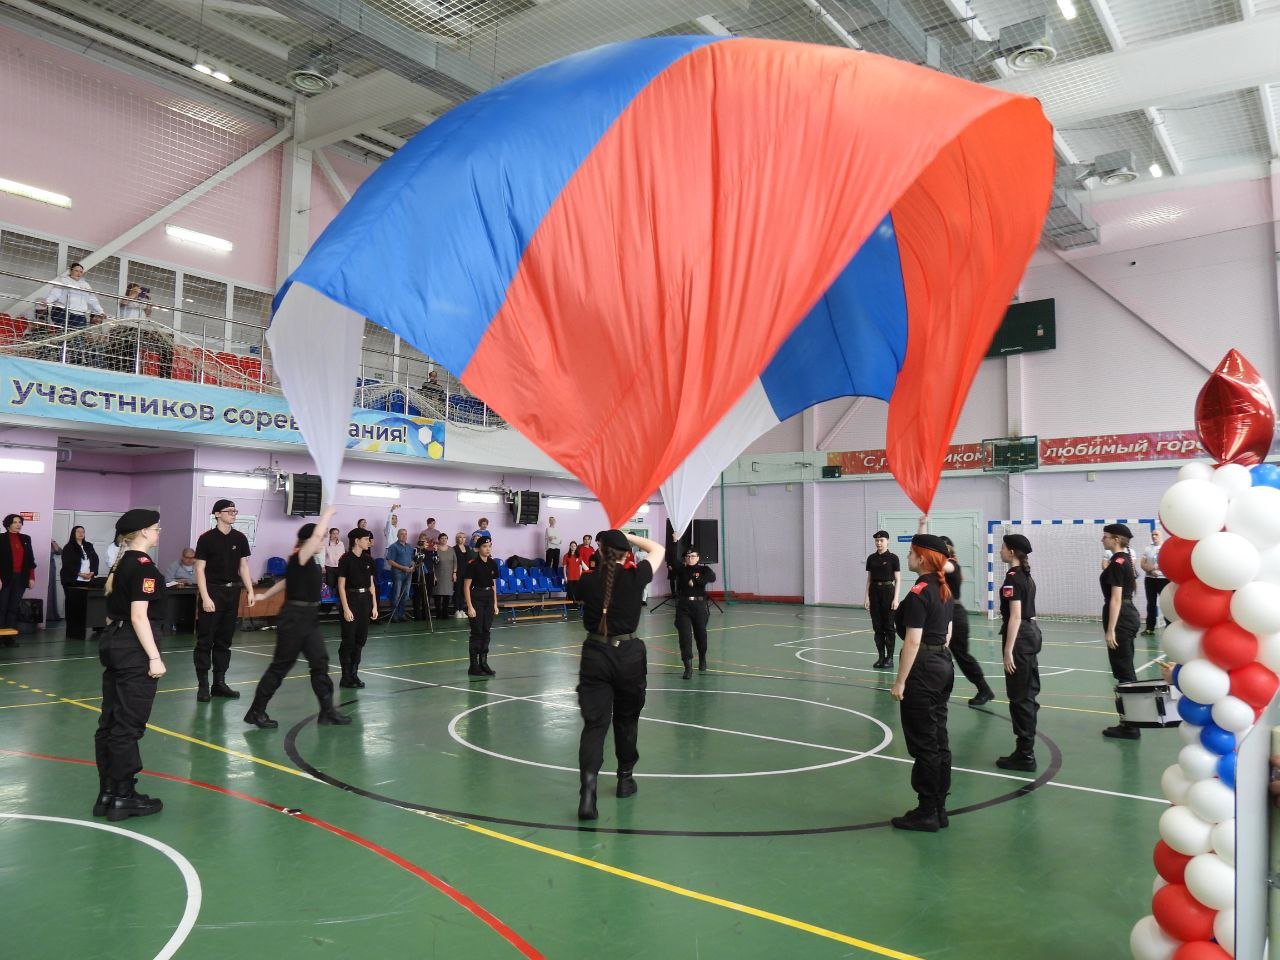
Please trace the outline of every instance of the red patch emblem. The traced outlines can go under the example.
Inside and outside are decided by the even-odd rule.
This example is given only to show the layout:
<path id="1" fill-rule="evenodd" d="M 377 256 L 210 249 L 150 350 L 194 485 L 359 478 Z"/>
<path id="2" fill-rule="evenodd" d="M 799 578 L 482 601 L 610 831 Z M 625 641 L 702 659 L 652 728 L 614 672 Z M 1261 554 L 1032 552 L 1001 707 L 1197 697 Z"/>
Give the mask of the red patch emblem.
<path id="1" fill-rule="evenodd" d="M 919 595 L 926 589 L 928 583 L 922 582 L 917 584 L 911 589 L 911 593 Z"/>
<path id="2" fill-rule="evenodd" d="M 1117 555 L 1112 558 L 1116 564 L 1123 565 L 1126 561 L 1126 557 L 1119 555 Z"/>
<path id="3" fill-rule="evenodd" d="M 154 594 L 156 589 L 156 581 L 152 578 L 145 578 L 142 582 L 142 592 L 145 594 Z"/>
<path id="4" fill-rule="evenodd" d="M 147 564 L 151 563 L 150 557 L 145 556 L 139 557 L 137 562 L 141 564 Z"/>
<path id="5" fill-rule="evenodd" d="M 1004 585 L 1001 592 L 1003 597 L 1008 598 L 1012 598 L 1015 591 L 1013 585 Z"/>

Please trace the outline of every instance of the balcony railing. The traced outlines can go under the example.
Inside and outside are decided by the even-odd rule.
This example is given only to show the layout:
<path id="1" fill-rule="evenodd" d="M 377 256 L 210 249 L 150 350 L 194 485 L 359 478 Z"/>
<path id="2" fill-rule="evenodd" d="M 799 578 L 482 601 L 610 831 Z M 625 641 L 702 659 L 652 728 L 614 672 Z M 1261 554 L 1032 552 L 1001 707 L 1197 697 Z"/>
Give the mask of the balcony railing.
<path id="1" fill-rule="evenodd" d="M 17 294 L 17 287 L 47 286 L 50 281 L 0 271 L 0 299 L 9 306 L 0 315 L 0 354 L 257 392 L 282 393 L 270 359 L 265 327 L 230 318 L 95 293 L 100 305 L 113 314 L 75 314 L 34 294 Z M 489 428 L 506 427 L 502 420 L 449 373 L 430 360 L 366 348 L 362 351 L 361 368 L 352 392 L 354 406 Z M 196 320 L 205 331 L 217 324 L 223 333 L 218 338 L 186 331 L 180 327 Z M 150 316 L 133 316 L 150 305 Z M 174 313 L 183 319 L 175 330 Z"/>

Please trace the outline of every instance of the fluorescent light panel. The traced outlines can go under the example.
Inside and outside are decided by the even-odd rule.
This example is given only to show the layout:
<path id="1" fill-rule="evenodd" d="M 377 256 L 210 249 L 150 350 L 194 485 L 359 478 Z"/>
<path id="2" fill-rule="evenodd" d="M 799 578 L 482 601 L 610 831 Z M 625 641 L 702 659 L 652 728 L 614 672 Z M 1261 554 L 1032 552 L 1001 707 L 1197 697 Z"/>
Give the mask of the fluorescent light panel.
<path id="1" fill-rule="evenodd" d="M 577 510 L 581 509 L 581 503 L 576 500 L 552 497 L 547 499 L 547 506 L 551 508 L 560 509 Z"/>
<path id="2" fill-rule="evenodd" d="M 230 252 L 233 248 L 233 241 L 191 230 L 172 224 L 166 224 L 165 231 L 168 236 L 176 240 L 201 246 L 221 252 Z"/>
<path id="3" fill-rule="evenodd" d="M 368 484 L 361 484 L 351 483 L 350 488 L 351 496 L 385 499 L 395 499 L 400 497 L 401 492 L 399 488 L 388 486 Z"/>
<path id="4" fill-rule="evenodd" d="M 1163 176 L 1163 172 L 1162 168 L 1158 162 L 1153 162 L 1149 168 L 1150 175 L 1154 178 L 1159 178 Z"/>
<path id="5" fill-rule="evenodd" d="M 268 490 L 269 482 L 265 477 L 236 474 L 207 473 L 203 475 L 203 486 L 251 490 Z"/>
<path id="6" fill-rule="evenodd" d="M 500 502 L 499 494 L 490 492 L 470 491 L 464 490 L 458 492 L 458 500 L 461 502 L 472 503 L 495 504 Z"/>
<path id="7" fill-rule="evenodd" d="M 45 474 L 45 463 L 40 460 L 5 458 L 0 458 L 0 473 L 33 474 Z"/>
<path id="8" fill-rule="evenodd" d="M 1072 20 L 1076 18 L 1077 14 L 1077 9 L 1073 0 L 1058 0 L 1058 5 L 1063 18 L 1067 20 Z"/>
<path id="9" fill-rule="evenodd" d="M 0 178 L 0 191 L 45 203 L 65 208 L 70 208 L 72 204 L 70 197 L 23 183 Z"/>

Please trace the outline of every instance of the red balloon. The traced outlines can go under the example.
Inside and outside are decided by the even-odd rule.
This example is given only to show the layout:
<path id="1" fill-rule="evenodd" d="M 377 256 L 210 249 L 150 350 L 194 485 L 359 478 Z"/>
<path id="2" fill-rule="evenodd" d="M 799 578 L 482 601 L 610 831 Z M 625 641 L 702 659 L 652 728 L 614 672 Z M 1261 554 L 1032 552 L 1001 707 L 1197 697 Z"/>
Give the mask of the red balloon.
<path id="1" fill-rule="evenodd" d="M 1207 628 L 1229 619 L 1232 591 L 1215 589 L 1208 586 L 1201 581 L 1193 578 L 1179 585 L 1174 595 L 1174 606 L 1179 619 L 1194 627 Z"/>
<path id="2" fill-rule="evenodd" d="M 1197 542 L 1171 536 L 1161 546 L 1158 557 L 1160 571 L 1171 581 L 1180 584 L 1192 579 L 1194 575 L 1191 560 L 1191 553 Z"/>
<path id="3" fill-rule="evenodd" d="M 1216 665 L 1221 668 L 1229 671 L 1237 669 L 1255 661 L 1258 653 L 1258 640 L 1254 634 L 1245 630 L 1232 621 L 1226 621 L 1215 625 L 1207 630 L 1203 636 L 1202 647 L 1204 655 Z"/>
<path id="4" fill-rule="evenodd" d="M 1217 911 L 1199 903 L 1183 884 L 1170 884 L 1155 892 L 1152 903 L 1154 916 L 1161 928 L 1172 937 L 1185 942 L 1209 940 L 1213 938 L 1213 922 Z"/>
<path id="5" fill-rule="evenodd" d="M 1154 848 L 1153 861 L 1158 874 L 1169 884 L 1184 884 L 1184 871 L 1191 858 L 1172 849 L 1161 839 Z"/>
<path id="6" fill-rule="evenodd" d="M 1255 661 L 1237 669 L 1230 671 L 1230 691 L 1232 695 L 1244 701 L 1256 709 L 1265 708 L 1270 702 L 1280 684 L 1280 678 L 1263 664 Z"/>
<path id="7" fill-rule="evenodd" d="M 1231 955 L 1215 942 L 1197 941 L 1185 943 L 1173 954 L 1172 960 L 1231 960 Z"/>
<path id="8" fill-rule="evenodd" d="M 1215 460 L 1221 463 L 1237 463 L 1248 466 L 1262 462 L 1270 450 L 1276 424 L 1275 406 L 1268 387 L 1255 367 L 1237 350 L 1233 349 L 1228 352 L 1199 393 L 1196 403 L 1197 432 L 1203 446 Z"/>

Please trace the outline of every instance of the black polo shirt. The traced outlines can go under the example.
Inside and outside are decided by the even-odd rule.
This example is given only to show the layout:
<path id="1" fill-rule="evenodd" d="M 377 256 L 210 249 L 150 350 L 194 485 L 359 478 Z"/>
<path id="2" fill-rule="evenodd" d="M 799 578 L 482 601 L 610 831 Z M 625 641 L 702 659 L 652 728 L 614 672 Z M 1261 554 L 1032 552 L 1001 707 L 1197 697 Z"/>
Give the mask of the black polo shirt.
<path id="1" fill-rule="evenodd" d="M 321 599 L 321 586 L 323 578 L 323 572 L 320 566 L 313 561 L 304 564 L 299 562 L 298 551 L 295 550 L 288 559 L 286 569 L 286 585 L 285 589 L 286 599 L 290 601 L 304 601 L 318 604 Z"/>
<path id="2" fill-rule="evenodd" d="M 226 534 L 221 533 L 216 526 L 201 534 L 195 545 L 196 560 L 205 561 L 205 577 L 207 586 L 232 582 L 241 583 L 239 568 L 240 559 L 251 556 L 250 546 L 244 534 L 233 528 Z"/>
<path id="3" fill-rule="evenodd" d="M 633 568 L 618 567 L 615 573 L 607 620 L 608 634 L 614 636 L 634 633 L 638 627 L 641 614 L 644 587 L 652 581 L 654 572 L 647 558 L 642 560 Z M 589 633 L 600 633 L 604 587 L 604 573 L 598 569 L 584 574 L 578 582 L 577 599 L 584 604 L 583 623 Z"/>
<path id="4" fill-rule="evenodd" d="M 866 570 L 869 574 L 872 584 L 886 582 L 891 584 L 894 580 L 894 575 L 901 571 L 899 556 L 887 550 L 884 554 L 874 552 L 868 556 L 866 563 Z"/>
<path id="5" fill-rule="evenodd" d="M 685 564 L 676 568 L 675 573 L 677 594 L 679 598 L 690 599 L 706 599 L 706 584 L 717 582 L 716 574 L 710 567 L 704 564 L 697 564 L 692 566 Z"/>
<path id="6" fill-rule="evenodd" d="M 1023 621 L 1033 619 L 1036 615 L 1035 603 L 1036 585 L 1033 579 L 1020 567 L 1009 567 L 1000 590 L 1000 610 L 1002 619 L 1007 622 L 1010 616 L 1010 605 L 1014 600 L 1021 603 L 1021 617 Z"/>
<path id="7" fill-rule="evenodd" d="M 899 604 L 903 625 L 907 629 L 918 628 L 922 630 L 921 642 L 930 645 L 940 645 L 945 644 L 952 619 L 952 601 L 942 599 L 938 586 L 939 582 L 936 574 L 926 574 L 921 576 Z"/>
<path id="8" fill-rule="evenodd" d="M 1133 558 L 1125 552 L 1117 552 L 1112 555 L 1108 564 L 1102 571 L 1099 580 L 1104 601 L 1109 601 L 1112 587 L 1118 586 L 1122 588 L 1122 601 L 1126 601 L 1131 599 L 1135 590 L 1136 582 L 1136 573 L 1133 566 Z"/>
<path id="9" fill-rule="evenodd" d="M 961 593 L 961 587 L 963 582 L 963 578 L 958 561 L 951 557 L 950 562 L 953 568 L 952 571 L 945 574 L 946 581 L 952 596 L 953 601 L 959 601 Z"/>
<path id="10" fill-rule="evenodd" d="M 162 606 L 156 606 L 157 601 L 162 601 L 165 593 L 165 579 L 148 554 L 135 550 L 125 550 L 119 559 L 112 581 L 112 592 L 106 596 L 106 612 L 111 621 L 129 621 L 132 601 L 145 601 L 152 605 L 148 611 L 148 619 L 161 619 Z"/>
<path id="11" fill-rule="evenodd" d="M 499 575 L 498 562 L 491 557 L 486 561 L 477 556 L 467 562 L 462 579 L 471 581 L 471 588 L 473 593 L 482 590 L 492 590 Z"/>
<path id="12" fill-rule="evenodd" d="M 376 567 L 370 552 L 366 550 L 358 556 L 352 552 L 345 553 L 337 566 L 339 579 L 345 578 L 345 590 L 352 591 L 371 588 L 376 578 Z"/>

